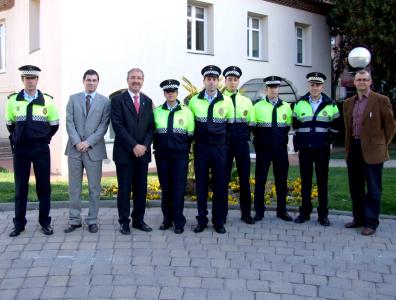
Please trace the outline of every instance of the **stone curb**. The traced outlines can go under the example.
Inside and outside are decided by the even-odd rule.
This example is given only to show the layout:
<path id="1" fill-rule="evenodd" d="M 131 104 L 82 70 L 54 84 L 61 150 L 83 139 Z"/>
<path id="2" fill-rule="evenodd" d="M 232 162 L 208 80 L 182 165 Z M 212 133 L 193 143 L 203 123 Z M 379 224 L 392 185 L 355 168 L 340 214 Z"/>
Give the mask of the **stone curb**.
<path id="1" fill-rule="evenodd" d="M 69 201 L 53 201 L 51 204 L 51 209 L 69 208 Z M 109 208 L 117 208 L 117 200 L 100 200 L 100 207 Z M 14 203 L 0 203 L 0 212 L 9 211 L 14 211 Z M 161 207 L 161 200 L 151 200 L 146 203 L 146 207 Z M 331 210 L 328 212 L 333 215 L 338 215 L 351 216 L 351 212 L 347 211 Z M 28 202 L 27 206 L 27 210 L 36 210 L 39 206 L 39 202 Z M 184 208 L 196 208 L 196 202 L 189 201 L 185 201 Z M 380 215 L 380 218 L 385 219 L 389 219 L 396 220 L 396 216 L 392 215 Z M 289 206 L 288 209 L 289 212 L 298 212 L 298 207 L 294 206 Z M 229 205 L 229 210 L 239 210 L 239 205 L 232 204 L 234 205 Z M 89 208 L 89 201 L 82 201 L 82 208 Z M 271 211 L 276 211 L 276 206 L 266 206 L 266 210 Z M 212 203 L 208 201 L 208 209 L 212 207 Z M 131 204 L 132 207 L 132 201 Z"/>

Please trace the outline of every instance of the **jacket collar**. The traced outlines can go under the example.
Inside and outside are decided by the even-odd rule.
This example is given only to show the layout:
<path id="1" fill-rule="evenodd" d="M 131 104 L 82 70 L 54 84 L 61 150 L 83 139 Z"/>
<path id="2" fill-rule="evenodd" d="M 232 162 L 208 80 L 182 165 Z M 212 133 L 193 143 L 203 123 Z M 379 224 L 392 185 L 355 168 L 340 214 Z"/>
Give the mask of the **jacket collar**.
<path id="1" fill-rule="evenodd" d="M 43 95 L 41 91 L 39 89 L 38 91 L 38 97 L 32 101 L 30 103 L 43 106 L 45 105 L 45 100 Z M 19 101 L 25 101 L 24 94 L 24 90 L 21 90 L 18 94 L 16 100 Z"/>

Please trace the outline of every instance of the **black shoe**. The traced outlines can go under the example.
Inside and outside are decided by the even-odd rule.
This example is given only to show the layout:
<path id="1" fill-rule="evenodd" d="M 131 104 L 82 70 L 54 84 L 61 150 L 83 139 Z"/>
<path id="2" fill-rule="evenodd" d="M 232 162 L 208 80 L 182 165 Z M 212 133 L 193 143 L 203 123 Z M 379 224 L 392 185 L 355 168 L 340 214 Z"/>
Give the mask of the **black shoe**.
<path id="1" fill-rule="evenodd" d="M 64 228 L 64 233 L 70 233 L 74 231 L 78 228 L 81 228 L 82 226 L 81 224 L 77 225 L 70 224 L 69 227 L 68 226 L 65 230 Z"/>
<path id="2" fill-rule="evenodd" d="M 310 216 L 305 217 L 301 215 L 299 215 L 294 221 L 294 223 L 296 223 L 300 224 L 310 220 Z"/>
<path id="3" fill-rule="evenodd" d="M 174 228 L 174 233 L 177 234 L 182 234 L 184 231 L 183 227 L 179 227 L 181 228 Z"/>
<path id="4" fill-rule="evenodd" d="M 255 220 L 250 216 L 246 216 L 248 217 L 241 217 L 241 220 L 245 222 L 247 224 L 255 224 Z"/>
<path id="5" fill-rule="evenodd" d="M 159 230 L 166 230 L 170 228 L 171 227 L 173 226 L 171 224 L 163 223 L 162 223 L 159 228 Z"/>
<path id="6" fill-rule="evenodd" d="M 147 225 L 147 224 L 142 221 L 139 223 L 132 223 L 132 227 L 140 230 L 145 232 L 149 232 L 152 231 L 152 228 Z"/>
<path id="7" fill-rule="evenodd" d="M 253 217 L 254 221 L 257 221 L 255 222 L 260 221 L 264 218 L 264 214 L 255 214 L 254 219 Z"/>
<path id="8" fill-rule="evenodd" d="M 226 229 L 225 228 L 223 225 L 217 225 L 215 226 L 214 227 L 215 231 L 220 234 L 222 234 L 226 233 Z"/>
<path id="9" fill-rule="evenodd" d="M 276 216 L 281 219 L 285 221 L 293 221 L 293 218 L 286 212 L 284 213 L 277 213 L 277 215 Z"/>
<path id="10" fill-rule="evenodd" d="M 318 221 L 320 224 L 320 225 L 325 226 L 330 226 L 330 223 L 327 217 L 323 218 L 319 218 Z"/>
<path id="11" fill-rule="evenodd" d="M 207 225 L 203 225 L 197 224 L 195 228 L 193 230 L 194 233 L 199 233 L 204 231 L 207 227 Z"/>
<path id="12" fill-rule="evenodd" d="M 43 234 L 48 235 L 52 235 L 54 232 L 52 227 L 50 226 L 52 225 L 48 225 L 46 226 L 42 226 L 41 230 Z"/>
<path id="13" fill-rule="evenodd" d="M 124 235 L 130 235 L 131 233 L 130 229 L 129 224 L 121 224 L 120 228 L 120 232 Z"/>
<path id="14" fill-rule="evenodd" d="M 88 227 L 88 229 L 90 233 L 94 233 L 98 232 L 98 228 L 97 224 L 89 224 Z"/>
<path id="15" fill-rule="evenodd" d="M 22 229 L 14 228 L 13 230 L 9 235 L 9 237 L 15 237 L 19 235 L 21 235 L 19 234 L 25 230 L 24 228 Z"/>

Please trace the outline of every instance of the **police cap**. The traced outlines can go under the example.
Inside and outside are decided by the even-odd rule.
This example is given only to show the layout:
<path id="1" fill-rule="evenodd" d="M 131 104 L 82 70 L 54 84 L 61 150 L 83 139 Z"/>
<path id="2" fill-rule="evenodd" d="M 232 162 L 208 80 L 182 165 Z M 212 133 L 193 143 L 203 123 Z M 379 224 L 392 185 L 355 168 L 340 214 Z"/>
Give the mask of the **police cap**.
<path id="1" fill-rule="evenodd" d="M 319 83 L 324 83 L 326 79 L 326 77 L 323 73 L 317 72 L 310 72 L 312 73 L 308 73 L 306 76 L 308 82 Z"/>
<path id="2" fill-rule="evenodd" d="M 219 77 L 221 73 L 221 69 L 218 67 L 214 65 L 207 65 L 209 66 L 205 66 L 201 71 L 201 75 L 202 74 L 204 78 L 208 76 L 217 77 Z"/>
<path id="3" fill-rule="evenodd" d="M 239 67 L 235 66 L 228 66 L 223 72 L 223 76 L 226 77 L 230 76 L 239 77 L 237 78 L 241 77 L 242 73 L 241 69 Z"/>

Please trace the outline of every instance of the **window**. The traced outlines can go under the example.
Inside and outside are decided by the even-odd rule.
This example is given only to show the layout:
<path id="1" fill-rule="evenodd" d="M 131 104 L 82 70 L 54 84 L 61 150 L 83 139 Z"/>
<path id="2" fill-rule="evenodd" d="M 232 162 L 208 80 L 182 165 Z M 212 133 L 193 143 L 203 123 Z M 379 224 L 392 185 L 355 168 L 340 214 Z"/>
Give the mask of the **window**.
<path id="1" fill-rule="evenodd" d="M 0 72 L 3 71 L 5 71 L 6 67 L 5 62 L 5 55 L 6 51 L 5 44 L 5 23 L 1 21 L 0 22 Z"/>
<path id="2" fill-rule="evenodd" d="M 188 5 L 187 8 L 187 49 L 192 51 L 203 52 L 207 52 L 208 47 L 207 44 L 207 8 L 193 5 Z"/>
<path id="3" fill-rule="evenodd" d="M 30 52 L 33 52 L 40 49 L 40 0 L 30 0 L 29 13 L 29 34 Z"/>
<path id="4" fill-rule="evenodd" d="M 267 16 L 260 15 L 252 13 L 249 13 L 247 17 L 247 57 L 253 59 L 268 60 L 268 51 L 267 46 L 268 42 L 267 37 L 268 39 L 267 30 Z"/>
<path id="5" fill-rule="evenodd" d="M 295 58 L 296 64 L 301 65 L 310 65 L 311 63 L 311 26 L 306 24 L 295 23 L 296 49 L 296 56 Z"/>
<path id="6" fill-rule="evenodd" d="M 304 59 L 304 31 L 303 27 L 299 26 L 296 26 L 296 30 L 297 46 L 297 63 L 300 64 L 304 64 L 305 60 Z"/>

